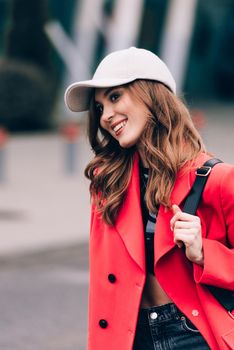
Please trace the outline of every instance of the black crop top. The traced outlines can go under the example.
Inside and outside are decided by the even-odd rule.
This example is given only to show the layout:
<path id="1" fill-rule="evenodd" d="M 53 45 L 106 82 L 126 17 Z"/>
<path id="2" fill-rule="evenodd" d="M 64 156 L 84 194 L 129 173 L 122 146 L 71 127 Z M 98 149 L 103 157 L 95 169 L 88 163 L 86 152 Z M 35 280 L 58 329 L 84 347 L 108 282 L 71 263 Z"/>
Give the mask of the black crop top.
<path id="1" fill-rule="evenodd" d="M 142 214 L 144 226 L 145 247 L 146 265 L 146 272 L 153 274 L 154 274 L 154 233 L 156 221 L 156 214 L 152 213 L 149 212 L 145 202 L 145 195 L 148 178 L 148 169 L 141 166 L 140 167 L 140 182 L 141 198 L 141 202 Z"/>

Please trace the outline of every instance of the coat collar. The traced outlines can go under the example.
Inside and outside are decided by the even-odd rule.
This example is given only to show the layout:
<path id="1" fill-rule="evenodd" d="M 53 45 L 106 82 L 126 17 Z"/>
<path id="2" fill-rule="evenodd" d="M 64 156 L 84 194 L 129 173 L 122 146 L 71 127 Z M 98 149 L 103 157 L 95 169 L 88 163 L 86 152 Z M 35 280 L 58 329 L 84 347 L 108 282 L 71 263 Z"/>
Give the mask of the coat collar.
<path id="1" fill-rule="evenodd" d="M 142 270 L 145 271 L 144 226 L 143 225 L 140 198 L 140 188 L 139 165 L 139 157 L 137 153 L 135 155 L 131 180 L 127 192 L 125 200 L 121 208 L 116 221 L 115 227 L 122 239 L 129 253 L 133 259 Z M 171 211 L 160 205 L 155 231 L 155 261 L 156 261 L 174 247 L 173 236 L 170 227 L 170 220 L 173 215 Z M 171 196 L 171 203 L 174 204 L 180 205 L 189 192 L 190 189 L 195 179 L 195 169 L 203 164 L 207 160 L 211 157 L 205 154 L 201 154 L 194 163 L 194 170 L 186 170 L 185 166 L 178 172 L 173 190 Z"/>

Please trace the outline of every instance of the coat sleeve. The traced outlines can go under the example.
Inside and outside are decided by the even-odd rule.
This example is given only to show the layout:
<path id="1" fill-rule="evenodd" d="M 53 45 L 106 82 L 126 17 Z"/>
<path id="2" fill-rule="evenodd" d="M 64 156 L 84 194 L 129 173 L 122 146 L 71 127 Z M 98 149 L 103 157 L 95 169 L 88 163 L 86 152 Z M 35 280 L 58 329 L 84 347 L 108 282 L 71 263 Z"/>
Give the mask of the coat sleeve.
<path id="1" fill-rule="evenodd" d="M 227 171 L 224 172 L 220 186 L 220 197 L 222 212 L 225 222 L 226 228 L 226 240 L 229 244 L 227 246 L 218 241 L 207 238 L 203 238 L 204 266 L 194 264 L 194 277 L 196 282 L 232 290 L 234 290 L 234 167 L 228 165 Z"/>

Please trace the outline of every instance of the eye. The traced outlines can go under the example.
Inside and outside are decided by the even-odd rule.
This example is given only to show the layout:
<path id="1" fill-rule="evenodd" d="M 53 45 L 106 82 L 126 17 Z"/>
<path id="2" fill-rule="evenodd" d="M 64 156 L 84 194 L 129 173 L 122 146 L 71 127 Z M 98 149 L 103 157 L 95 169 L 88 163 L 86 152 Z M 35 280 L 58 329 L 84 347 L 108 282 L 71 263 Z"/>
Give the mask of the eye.
<path id="1" fill-rule="evenodd" d="M 118 100 L 120 96 L 120 93 L 116 91 L 114 92 L 112 92 L 109 96 L 109 100 L 112 102 L 114 102 Z"/>
<path id="2" fill-rule="evenodd" d="M 98 103 L 96 103 L 95 106 L 95 110 L 97 117 L 99 117 L 100 118 L 103 112 L 103 108 L 102 104 Z"/>

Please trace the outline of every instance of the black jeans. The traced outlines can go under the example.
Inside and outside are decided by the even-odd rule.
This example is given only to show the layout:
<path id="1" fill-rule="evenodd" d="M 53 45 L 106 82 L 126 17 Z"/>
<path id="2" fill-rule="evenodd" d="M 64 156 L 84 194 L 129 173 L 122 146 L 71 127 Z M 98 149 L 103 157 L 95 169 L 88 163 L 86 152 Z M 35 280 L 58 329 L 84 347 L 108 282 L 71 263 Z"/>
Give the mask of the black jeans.
<path id="1" fill-rule="evenodd" d="M 175 304 L 171 303 L 165 305 L 144 309 L 140 309 L 133 348 L 133 350 L 208 350 L 210 349 L 201 334 L 188 318 L 182 314 Z"/>

